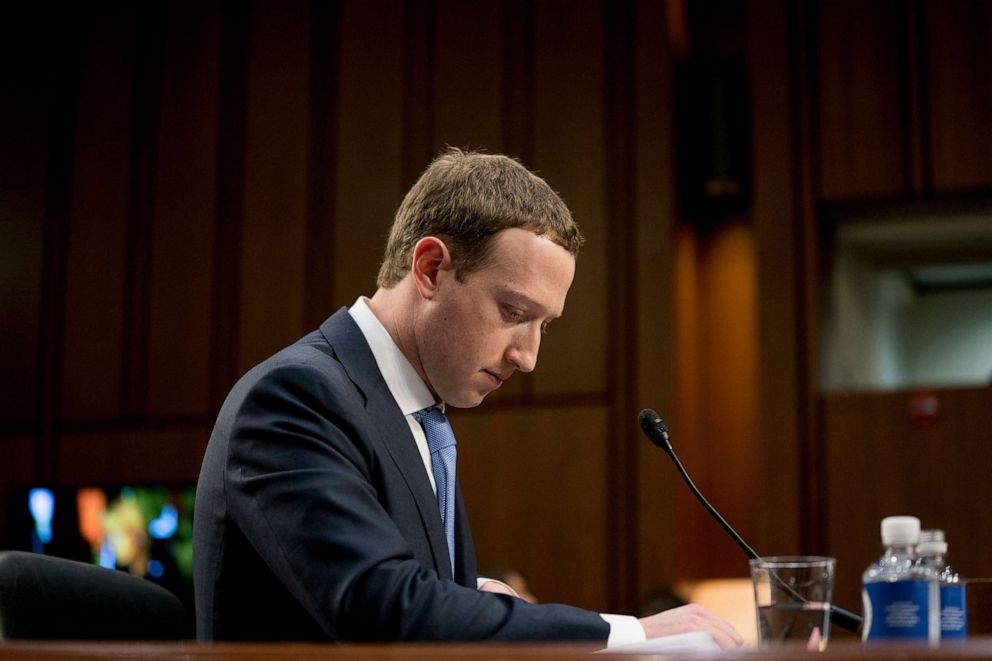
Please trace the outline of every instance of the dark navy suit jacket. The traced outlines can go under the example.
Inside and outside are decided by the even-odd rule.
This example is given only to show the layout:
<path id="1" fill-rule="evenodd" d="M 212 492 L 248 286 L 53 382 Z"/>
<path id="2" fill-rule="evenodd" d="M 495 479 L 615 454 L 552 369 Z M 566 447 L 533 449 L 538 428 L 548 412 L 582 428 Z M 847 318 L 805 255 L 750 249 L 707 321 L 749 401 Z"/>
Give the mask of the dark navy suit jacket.
<path id="1" fill-rule="evenodd" d="M 198 482 L 194 523 L 194 576 L 198 638 L 208 640 L 606 640 L 610 626 L 595 613 L 561 605 L 534 606 L 508 596 L 477 592 L 474 548 L 460 491 L 456 495 L 456 562 L 454 578 L 435 496 L 408 424 L 380 374 L 368 343 L 344 307 L 318 329 L 254 368 L 239 380 L 224 403 L 209 442 Z"/>

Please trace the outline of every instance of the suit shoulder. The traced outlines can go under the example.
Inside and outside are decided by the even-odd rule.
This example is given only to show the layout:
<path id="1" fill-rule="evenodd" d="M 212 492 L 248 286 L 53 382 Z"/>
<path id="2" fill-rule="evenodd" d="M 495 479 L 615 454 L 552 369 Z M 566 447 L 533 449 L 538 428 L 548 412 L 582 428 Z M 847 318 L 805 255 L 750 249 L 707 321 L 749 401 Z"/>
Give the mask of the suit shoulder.
<path id="1" fill-rule="evenodd" d="M 247 397 L 257 398 L 268 393 L 277 393 L 306 401 L 321 408 L 339 403 L 346 406 L 360 403 L 363 399 L 360 391 L 349 377 L 341 362 L 327 343 L 322 341 L 318 333 L 312 333 L 299 341 L 283 349 L 257 365 L 242 376 L 232 389 L 224 405 L 225 409 L 238 408 Z"/>

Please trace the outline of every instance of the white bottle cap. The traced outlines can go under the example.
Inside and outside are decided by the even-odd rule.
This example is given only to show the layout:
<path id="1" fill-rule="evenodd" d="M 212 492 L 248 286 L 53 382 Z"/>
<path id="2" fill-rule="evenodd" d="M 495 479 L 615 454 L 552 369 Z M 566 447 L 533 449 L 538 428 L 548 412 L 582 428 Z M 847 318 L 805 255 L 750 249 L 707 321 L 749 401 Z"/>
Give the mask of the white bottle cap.
<path id="1" fill-rule="evenodd" d="M 918 542 L 921 524 L 917 517 L 909 516 L 891 516 L 883 519 L 881 523 L 881 534 L 883 546 L 905 546 L 914 545 Z"/>
<path id="2" fill-rule="evenodd" d="M 916 547 L 917 555 L 928 556 L 942 555 L 947 553 L 948 546 L 946 542 L 943 530 L 937 529 L 920 530 L 919 541 Z"/>
<path id="3" fill-rule="evenodd" d="M 931 541 L 921 542 L 916 546 L 917 555 L 926 556 L 943 555 L 947 553 L 948 546 L 947 542 Z"/>

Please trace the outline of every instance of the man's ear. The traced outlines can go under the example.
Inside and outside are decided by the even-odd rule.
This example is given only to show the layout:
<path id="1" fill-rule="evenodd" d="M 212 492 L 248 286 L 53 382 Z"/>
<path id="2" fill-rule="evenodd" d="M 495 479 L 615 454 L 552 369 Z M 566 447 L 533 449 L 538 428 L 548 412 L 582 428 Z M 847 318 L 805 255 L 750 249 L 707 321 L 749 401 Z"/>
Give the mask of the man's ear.
<path id="1" fill-rule="evenodd" d="M 444 242 L 436 237 L 429 236 L 421 239 L 414 247 L 411 270 L 413 281 L 421 296 L 426 299 L 432 299 L 438 286 L 438 274 L 443 271 L 448 271 L 452 268 L 450 252 Z"/>

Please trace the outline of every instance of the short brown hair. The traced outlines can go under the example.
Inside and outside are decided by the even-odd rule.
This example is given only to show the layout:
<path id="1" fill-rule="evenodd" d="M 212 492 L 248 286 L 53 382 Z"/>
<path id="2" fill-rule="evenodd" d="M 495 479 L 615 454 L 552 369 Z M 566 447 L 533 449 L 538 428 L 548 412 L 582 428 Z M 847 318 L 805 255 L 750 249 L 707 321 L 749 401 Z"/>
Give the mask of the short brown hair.
<path id="1" fill-rule="evenodd" d="M 408 192 L 396 213 L 377 280 L 378 287 L 388 288 L 397 284 L 410 268 L 413 249 L 418 241 L 427 236 L 436 236 L 448 244 L 456 276 L 460 279 L 483 266 L 490 252 L 492 238 L 503 229 L 522 228 L 547 237 L 576 256 L 584 239 L 564 202 L 543 180 L 514 159 L 503 155 L 492 155 L 449 148 L 434 160 Z"/>

